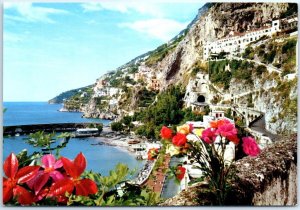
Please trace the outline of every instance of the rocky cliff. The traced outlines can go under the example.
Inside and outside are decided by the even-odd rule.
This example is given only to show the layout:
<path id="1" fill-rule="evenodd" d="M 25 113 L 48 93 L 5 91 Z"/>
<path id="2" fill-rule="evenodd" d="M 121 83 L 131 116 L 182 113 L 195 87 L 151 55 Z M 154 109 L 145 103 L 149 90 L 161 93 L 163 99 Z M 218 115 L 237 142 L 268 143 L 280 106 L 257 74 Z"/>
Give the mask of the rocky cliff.
<path id="1" fill-rule="evenodd" d="M 197 17 L 199 18 L 195 22 L 189 29 L 185 37 L 174 50 L 169 53 L 162 61 L 158 62 L 151 66 L 152 70 L 159 72 L 160 78 L 162 82 L 162 86 L 165 87 L 172 83 L 180 82 L 182 77 L 187 71 L 191 71 L 195 64 L 203 58 L 203 44 L 207 41 L 212 41 L 227 36 L 230 31 L 244 32 L 254 28 L 259 27 L 273 19 L 280 17 L 287 9 L 289 5 L 286 3 L 215 3 L 210 4 L 209 9 L 202 11 Z"/>

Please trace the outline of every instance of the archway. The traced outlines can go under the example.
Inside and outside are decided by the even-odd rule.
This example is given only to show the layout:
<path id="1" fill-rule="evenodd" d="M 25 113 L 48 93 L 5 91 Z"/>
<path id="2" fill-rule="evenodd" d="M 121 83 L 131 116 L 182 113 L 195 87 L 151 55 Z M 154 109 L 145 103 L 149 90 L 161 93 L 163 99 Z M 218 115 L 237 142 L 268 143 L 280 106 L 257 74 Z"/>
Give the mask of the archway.
<path id="1" fill-rule="evenodd" d="M 202 103 L 206 102 L 205 101 L 205 97 L 203 95 L 199 95 L 197 99 L 197 102 Z"/>

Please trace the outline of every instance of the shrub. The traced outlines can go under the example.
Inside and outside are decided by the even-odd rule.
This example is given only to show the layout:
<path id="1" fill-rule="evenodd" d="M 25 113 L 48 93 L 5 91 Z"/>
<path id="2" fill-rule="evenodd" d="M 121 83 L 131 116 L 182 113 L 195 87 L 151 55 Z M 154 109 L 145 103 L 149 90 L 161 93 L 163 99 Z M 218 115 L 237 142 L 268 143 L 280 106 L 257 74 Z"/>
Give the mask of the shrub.
<path id="1" fill-rule="evenodd" d="M 114 122 L 112 123 L 111 124 L 111 129 L 114 131 L 122 131 L 124 128 L 121 122 Z"/>

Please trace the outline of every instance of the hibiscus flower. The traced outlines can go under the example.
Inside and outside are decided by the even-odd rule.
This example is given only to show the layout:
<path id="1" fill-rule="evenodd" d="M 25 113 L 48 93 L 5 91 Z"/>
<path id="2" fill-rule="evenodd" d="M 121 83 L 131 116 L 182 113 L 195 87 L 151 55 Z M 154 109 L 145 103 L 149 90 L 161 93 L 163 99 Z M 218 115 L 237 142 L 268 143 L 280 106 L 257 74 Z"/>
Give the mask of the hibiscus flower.
<path id="1" fill-rule="evenodd" d="M 99 191 L 98 190 L 96 183 L 90 179 L 81 179 L 80 177 L 81 175 L 84 171 L 86 167 L 86 160 L 83 154 L 79 153 L 74 160 L 74 161 L 69 160 L 68 158 L 62 157 L 61 160 L 63 164 L 63 166 L 66 172 L 71 178 L 67 178 L 60 180 L 59 180 L 53 184 L 50 188 L 50 192 L 49 192 L 48 196 L 53 197 L 60 198 L 60 199 L 65 195 L 65 191 L 66 192 L 72 193 L 75 188 L 75 194 L 78 195 L 87 196 L 90 194 L 95 194 Z"/>
<path id="2" fill-rule="evenodd" d="M 30 192 L 20 185 L 29 181 L 35 177 L 40 167 L 41 166 L 26 166 L 18 170 L 18 165 L 19 167 L 17 156 L 16 158 L 15 154 L 11 153 L 6 159 L 4 162 L 4 167 L 3 165 L 4 172 L 7 178 L 3 177 L 3 202 L 5 203 L 9 201 L 12 197 L 17 198 L 17 201 L 22 205 L 28 205 L 34 202 L 33 198 L 34 196 L 32 192 Z"/>
<path id="3" fill-rule="evenodd" d="M 54 182 L 55 182 L 64 178 L 64 176 L 58 171 L 56 169 L 60 168 L 64 165 L 63 164 L 61 160 L 56 161 L 54 155 L 51 154 L 45 155 L 41 158 L 41 163 L 42 163 L 41 167 L 45 169 L 43 170 L 38 171 L 37 176 L 33 179 L 27 182 L 27 185 L 32 189 L 34 189 L 35 193 L 35 195 L 38 195 L 40 190 L 42 189 L 45 184 L 46 184 L 50 177 L 52 178 Z"/>

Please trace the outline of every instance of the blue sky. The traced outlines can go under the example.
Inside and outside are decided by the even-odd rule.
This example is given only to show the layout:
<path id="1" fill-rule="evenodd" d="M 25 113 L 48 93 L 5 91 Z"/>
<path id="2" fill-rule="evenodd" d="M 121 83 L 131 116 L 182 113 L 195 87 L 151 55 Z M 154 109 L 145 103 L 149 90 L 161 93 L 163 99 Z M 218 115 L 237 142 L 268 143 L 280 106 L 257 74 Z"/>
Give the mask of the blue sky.
<path id="1" fill-rule="evenodd" d="M 171 2 L 134 1 L 100 1 L 91 3 L 4 3 L 3 28 L 3 101 L 47 101 L 62 92 L 72 89 L 92 84 L 102 75 L 108 71 L 113 70 L 137 56 L 155 48 L 177 35 L 197 14 L 198 9 L 205 4 L 199 1 L 185 2 Z"/>

